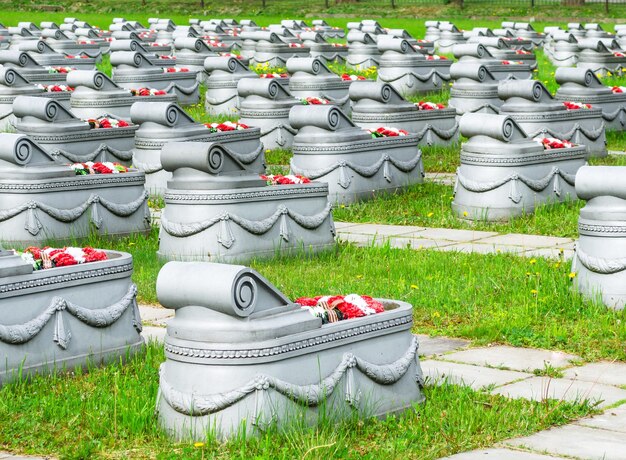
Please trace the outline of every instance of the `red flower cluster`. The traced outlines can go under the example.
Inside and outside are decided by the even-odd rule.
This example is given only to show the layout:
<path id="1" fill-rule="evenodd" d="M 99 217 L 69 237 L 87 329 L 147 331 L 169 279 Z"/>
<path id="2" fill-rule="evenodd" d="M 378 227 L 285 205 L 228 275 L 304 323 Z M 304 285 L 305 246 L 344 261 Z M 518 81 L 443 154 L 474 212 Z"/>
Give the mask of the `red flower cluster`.
<path id="1" fill-rule="evenodd" d="M 132 95 L 135 96 L 156 96 L 167 95 L 167 92 L 164 90 L 159 90 L 148 88 L 138 88 L 140 89 L 131 90 Z"/>
<path id="2" fill-rule="evenodd" d="M 266 181 L 268 185 L 290 185 L 310 183 L 312 182 L 309 178 L 299 175 L 282 175 L 279 174 L 275 175 L 260 175 L 261 179 Z"/>
<path id="3" fill-rule="evenodd" d="M 103 117 L 98 119 L 90 119 L 86 120 L 90 125 L 91 128 L 96 129 L 101 128 L 105 129 L 112 128 L 119 128 L 128 127 L 129 123 L 124 120 L 111 119 L 109 118 Z"/>
<path id="4" fill-rule="evenodd" d="M 535 141 L 539 143 L 543 146 L 545 150 L 555 149 L 570 148 L 574 147 L 574 144 L 568 141 L 547 137 L 538 137 L 533 139 Z"/>
<path id="5" fill-rule="evenodd" d="M 187 68 L 180 68 L 170 67 L 164 69 L 164 73 L 166 73 L 189 72 L 189 69 Z"/>
<path id="6" fill-rule="evenodd" d="M 614 86 L 611 88 L 613 93 L 622 93 L 626 92 L 626 87 L 622 86 Z"/>
<path id="7" fill-rule="evenodd" d="M 289 74 L 285 73 L 279 73 L 281 74 L 275 73 L 265 73 L 263 74 L 259 74 L 259 77 L 262 78 L 289 78 Z"/>
<path id="8" fill-rule="evenodd" d="M 298 298 L 295 302 L 304 307 L 317 307 L 320 300 L 324 300 L 326 305 L 330 308 L 339 310 L 344 318 L 341 319 L 349 319 L 361 317 L 370 314 L 381 313 L 385 311 L 384 306 L 379 302 L 368 296 L 354 296 L 356 295 L 344 296 L 337 295 L 327 297 L 319 296 L 312 298 Z M 350 300 L 359 298 L 363 306 L 346 300 L 347 297 Z"/>
<path id="9" fill-rule="evenodd" d="M 424 101 L 419 101 L 416 105 L 418 108 L 418 110 L 437 110 L 444 109 L 446 108 L 444 104 L 430 102 Z"/>
<path id="10" fill-rule="evenodd" d="M 24 253 L 30 253 L 34 260 L 36 269 L 44 269 L 67 266 L 100 261 L 107 260 L 107 254 L 103 251 L 98 250 L 91 247 L 78 248 L 74 247 L 54 248 L 48 247 L 40 248 L 32 246 L 25 249 Z"/>
<path id="11" fill-rule="evenodd" d="M 502 59 L 501 64 L 506 65 L 519 65 L 524 63 L 521 61 L 515 61 L 503 60 Z"/>
<path id="12" fill-rule="evenodd" d="M 566 101 L 562 103 L 568 110 L 589 109 L 593 108 L 591 104 L 579 103 L 581 102 L 579 102 Z"/>
<path id="13" fill-rule="evenodd" d="M 288 44 L 290 48 L 304 48 L 305 46 L 304 44 L 298 43 L 290 43 Z"/>
<path id="14" fill-rule="evenodd" d="M 359 81 L 366 80 L 366 79 L 364 76 L 356 75 L 345 74 L 345 73 L 341 75 L 342 80 L 345 81 Z"/>
<path id="15" fill-rule="evenodd" d="M 444 56 L 434 55 L 426 55 L 426 60 L 448 60 L 448 58 Z"/>
<path id="16" fill-rule="evenodd" d="M 406 130 L 395 128 L 381 127 L 373 131 L 370 130 L 372 137 L 389 137 L 404 136 L 410 134 Z"/>
<path id="17" fill-rule="evenodd" d="M 515 54 L 520 55 L 528 55 L 532 54 L 532 52 L 519 49 L 521 50 L 515 50 Z"/>
<path id="18" fill-rule="evenodd" d="M 307 105 L 325 105 L 329 104 L 330 101 L 326 99 L 322 98 L 314 97 L 307 97 L 303 99 L 301 99 L 302 104 Z"/>
<path id="19" fill-rule="evenodd" d="M 222 123 L 205 123 L 204 125 L 209 128 L 210 132 L 218 132 L 233 131 L 238 130 L 249 129 L 248 125 L 241 123 L 236 123 L 228 121 Z"/>

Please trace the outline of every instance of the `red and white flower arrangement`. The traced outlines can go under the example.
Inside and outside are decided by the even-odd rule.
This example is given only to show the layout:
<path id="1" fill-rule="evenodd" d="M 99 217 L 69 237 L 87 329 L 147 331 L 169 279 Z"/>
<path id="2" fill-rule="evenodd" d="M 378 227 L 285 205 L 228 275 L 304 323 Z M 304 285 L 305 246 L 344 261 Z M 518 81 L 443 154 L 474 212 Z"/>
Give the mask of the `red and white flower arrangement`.
<path id="1" fill-rule="evenodd" d="M 570 148 L 574 147 L 574 144 L 568 141 L 555 138 L 547 137 L 537 137 L 532 140 L 537 142 L 543 146 L 545 150 L 557 149 L 566 148 Z"/>
<path id="2" fill-rule="evenodd" d="M 626 57 L 626 54 L 625 53 L 616 51 L 617 52 L 613 52 L 613 55 L 616 57 Z"/>
<path id="3" fill-rule="evenodd" d="M 78 55 L 65 54 L 65 58 L 70 59 L 87 59 L 91 57 L 89 56 L 84 54 Z"/>
<path id="4" fill-rule="evenodd" d="M 64 73 L 68 73 L 76 69 L 72 67 L 54 66 L 46 66 L 45 69 L 51 74 Z"/>
<path id="5" fill-rule="evenodd" d="M 409 134 L 408 132 L 402 129 L 395 128 L 391 127 L 380 127 L 375 130 L 367 129 L 367 130 L 372 136 L 372 138 L 387 137 L 392 137 L 405 136 Z"/>
<path id="6" fill-rule="evenodd" d="M 444 109 L 447 107 L 443 104 L 424 101 L 419 101 L 419 102 L 415 104 L 417 106 L 418 110 L 437 110 Z"/>
<path id="7" fill-rule="evenodd" d="M 211 133 L 218 132 L 223 132 L 240 130 L 249 129 L 248 125 L 241 123 L 226 121 L 222 123 L 206 123 L 205 125 Z"/>
<path id="8" fill-rule="evenodd" d="M 580 102 L 565 101 L 563 104 L 568 110 L 590 109 L 593 108 L 591 104 L 580 103 Z"/>
<path id="9" fill-rule="evenodd" d="M 344 296 L 319 296 L 311 298 L 302 297 L 294 301 L 304 309 L 308 310 L 312 315 L 321 318 L 323 324 L 331 323 L 375 314 L 384 312 L 385 310 L 382 304 L 369 296 L 352 294 Z"/>
<path id="10" fill-rule="evenodd" d="M 222 52 L 218 54 L 223 57 L 232 57 L 238 59 L 243 59 L 243 56 L 237 54 L 225 52 Z"/>
<path id="11" fill-rule="evenodd" d="M 67 85 L 47 85 L 37 84 L 37 88 L 44 90 L 44 92 L 70 92 L 74 91 L 74 88 Z"/>
<path id="12" fill-rule="evenodd" d="M 95 41 L 91 40 L 87 40 L 81 39 L 83 40 L 77 40 L 77 44 L 84 45 L 95 45 L 96 43 Z M 107 41 L 112 41 L 115 39 L 110 39 L 104 39 Z"/>
<path id="13" fill-rule="evenodd" d="M 285 73 L 262 73 L 264 74 L 259 74 L 259 77 L 262 78 L 270 78 L 268 79 L 275 78 L 289 78 L 289 74 Z"/>
<path id="14" fill-rule="evenodd" d="M 160 42 L 154 42 L 149 45 L 152 47 L 166 47 L 170 46 L 169 44 Z"/>
<path id="15" fill-rule="evenodd" d="M 448 60 L 448 58 L 444 56 L 436 55 L 426 55 L 426 60 Z"/>
<path id="16" fill-rule="evenodd" d="M 274 175 L 260 175 L 261 179 L 266 181 L 267 185 L 287 185 L 304 184 L 309 183 L 312 181 L 305 176 L 297 175 L 283 175 L 278 174 Z"/>
<path id="17" fill-rule="evenodd" d="M 337 43 L 331 43 L 331 47 L 339 47 L 343 48 L 348 46 L 347 44 Z"/>
<path id="18" fill-rule="evenodd" d="M 90 119 L 84 120 L 89 124 L 92 129 L 98 129 L 121 128 L 128 127 L 131 125 L 126 121 L 124 120 L 105 117 L 101 117 L 96 119 Z"/>
<path id="19" fill-rule="evenodd" d="M 76 175 L 108 174 L 128 173 L 129 168 L 118 163 L 110 162 L 86 162 L 84 163 L 75 163 L 69 166 L 74 170 Z"/>
<path id="20" fill-rule="evenodd" d="M 47 269 L 59 267 L 76 265 L 86 263 L 101 261 L 108 259 L 106 252 L 89 247 L 80 248 L 76 247 L 53 248 L 49 247 L 40 248 L 32 246 L 26 248 L 23 253 L 16 252 L 24 260 L 32 264 L 35 270 Z"/>
<path id="21" fill-rule="evenodd" d="M 213 47 L 226 47 L 227 45 L 225 43 L 217 41 L 211 40 L 206 40 L 205 42 L 208 46 Z"/>
<path id="22" fill-rule="evenodd" d="M 326 99 L 322 98 L 314 97 L 308 97 L 301 99 L 301 103 L 305 105 L 326 105 L 330 103 L 330 101 Z"/>
<path id="23" fill-rule="evenodd" d="M 622 93 L 626 92 L 626 86 L 613 86 L 611 89 L 613 93 Z"/>
<path id="24" fill-rule="evenodd" d="M 520 49 L 515 51 L 515 54 L 520 55 L 530 55 L 533 53 L 530 51 L 528 51 Z"/>
<path id="25" fill-rule="evenodd" d="M 143 87 L 145 88 L 134 89 L 130 90 L 132 95 L 135 96 L 160 96 L 167 95 L 167 92 L 164 90 L 158 90 L 158 89 Z"/>
<path id="26" fill-rule="evenodd" d="M 168 67 L 163 69 L 164 73 L 180 73 L 189 72 L 189 69 L 184 67 L 176 68 L 178 67 Z M 166 58 L 170 59 L 170 57 L 165 57 L 161 56 L 161 58 Z"/>
<path id="27" fill-rule="evenodd" d="M 287 45 L 291 48 L 304 48 L 305 46 L 304 44 L 300 43 L 290 43 Z"/>
<path id="28" fill-rule="evenodd" d="M 503 60 L 502 59 L 501 64 L 506 65 L 518 65 L 525 64 L 521 61 L 515 61 Z"/>
<path id="29" fill-rule="evenodd" d="M 356 75 L 345 74 L 345 73 L 341 75 L 342 80 L 345 81 L 359 81 L 366 80 L 366 79 L 364 76 Z"/>

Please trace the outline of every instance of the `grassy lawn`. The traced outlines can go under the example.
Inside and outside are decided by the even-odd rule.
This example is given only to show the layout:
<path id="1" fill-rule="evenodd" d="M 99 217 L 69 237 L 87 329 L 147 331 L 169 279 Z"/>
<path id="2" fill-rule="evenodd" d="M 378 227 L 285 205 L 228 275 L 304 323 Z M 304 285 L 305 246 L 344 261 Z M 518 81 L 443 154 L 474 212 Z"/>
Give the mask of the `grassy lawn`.
<path id="1" fill-rule="evenodd" d="M 93 370 L 89 373 L 36 379 L 29 383 L 9 384 L 0 389 L 0 448 L 32 454 L 54 455 L 65 459 L 94 458 L 183 458 L 187 459 L 224 458 L 292 459 L 297 458 L 409 458 L 434 459 L 461 451 L 490 446 L 507 438 L 526 435 L 554 425 L 562 425 L 593 411 L 588 403 L 531 402 L 523 400 L 512 400 L 456 386 L 426 387 L 426 402 L 403 414 L 385 419 L 350 420 L 337 423 L 326 421 L 311 429 L 295 428 L 286 432 L 273 429 L 257 438 L 236 438 L 228 442 L 221 442 L 209 437 L 203 445 L 173 442 L 160 430 L 154 410 L 158 387 L 158 366 L 164 359 L 162 347 L 152 344 L 124 366 L 116 365 Z"/>

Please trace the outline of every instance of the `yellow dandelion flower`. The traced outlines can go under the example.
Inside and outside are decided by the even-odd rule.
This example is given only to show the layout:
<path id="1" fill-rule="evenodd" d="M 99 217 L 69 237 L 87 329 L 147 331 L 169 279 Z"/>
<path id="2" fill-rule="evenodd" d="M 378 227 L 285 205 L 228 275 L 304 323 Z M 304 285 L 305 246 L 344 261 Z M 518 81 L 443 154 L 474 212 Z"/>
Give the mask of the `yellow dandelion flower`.
<path id="1" fill-rule="evenodd" d="M 435 214 L 433 212 L 429 212 L 427 215 L 428 218 L 429 216 L 429 218 L 433 216 Z"/>
<path id="2" fill-rule="evenodd" d="M 576 277 L 576 273 L 574 272 L 570 272 L 568 275 L 568 276 L 570 279 L 574 279 Z"/>
<path id="3" fill-rule="evenodd" d="M 539 292 L 535 289 L 533 289 L 529 292 L 531 292 L 531 294 L 536 296 L 538 293 Z"/>
<path id="4" fill-rule="evenodd" d="M 194 447 L 199 448 L 204 446 L 204 443 L 202 442 L 196 442 L 195 444 L 194 442 Z"/>
<path id="5" fill-rule="evenodd" d="M 418 286 L 414 284 L 411 284 L 410 287 L 412 289 L 418 289 Z"/>
<path id="6" fill-rule="evenodd" d="M 532 258 L 529 262 L 531 265 L 536 263 L 537 261 L 537 260 L 533 258 L 533 260 Z"/>
<path id="7" fill-rule="evenodd" d="M 364 277 L 362 276 L 364 275 L 360 274 L 356 276 L 357 279 L 361 279 Z"/>
<path id="8" fill-rule="evenodd" d="M 464 217 L 467 217 L 468 216 L 468 212 L 466 211 L 464 211 L 463 214 Z"/>
<path id="9" fill-rule="evenodd" d="M 433 314 L 434 317 L 438 318 L 440 317 L 440 313 L 437 311 L 436 310 Z"/>

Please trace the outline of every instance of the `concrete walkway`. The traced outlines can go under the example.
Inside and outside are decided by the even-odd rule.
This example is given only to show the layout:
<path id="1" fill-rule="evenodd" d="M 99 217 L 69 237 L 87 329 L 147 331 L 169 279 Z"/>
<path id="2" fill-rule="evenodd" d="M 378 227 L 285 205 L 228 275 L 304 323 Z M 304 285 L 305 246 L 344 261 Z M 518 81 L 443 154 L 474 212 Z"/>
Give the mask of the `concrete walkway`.
<path id="1" fill-rule="evenodd" d="M 443 251 L 474 252 L 483 254 L 494 253 L 511 253 L 526 257 L 542 257 L 572 259 L 574 252 L 575 239 L 568 238 L 511 233 L 501 234 L 495 232 L 427 227 L 336 222 L 337 235 L 340 240 L 352 242 L 361 246 L 380 245 L 389 243 L 393 247 L 417 250 L 426 248 Z"/>

